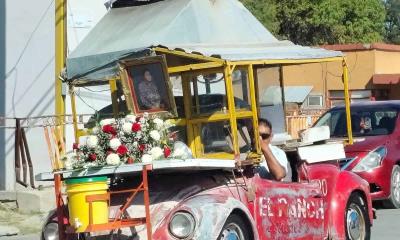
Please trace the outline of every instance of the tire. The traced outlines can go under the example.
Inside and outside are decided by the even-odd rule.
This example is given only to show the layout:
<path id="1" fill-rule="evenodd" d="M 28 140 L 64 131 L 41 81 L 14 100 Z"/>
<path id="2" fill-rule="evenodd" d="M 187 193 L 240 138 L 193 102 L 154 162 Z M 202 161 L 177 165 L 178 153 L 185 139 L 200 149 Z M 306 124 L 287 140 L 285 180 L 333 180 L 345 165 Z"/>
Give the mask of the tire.
<path id="1" fill-rule="evenodd" d="M 239 215 L 235 214 L 231 214 L 227 219 L 224 225 L 218 238 L 218 240 L 253 240 L 253 239 L 250 228 L 246 223 Z"/>
<path id="2" fill-rule="evenodd" d="M 368 213 L 366 204 L 362 197 L 358 193 L 353 193 L 350 197 L 347 204 L 345 211 L 345 224 L 346 240 L 370 240 L 371 227 Z"/>
<path id="3" fill-rule="evenodd" d="M 400 208 L 400 166 L 396 165 L 393 168 L 391 176 L 391 185 L 390 190 L 391 190 L 389 199 L 384 201 L 383 204 L 385 208 L 396 208 L 396 209 Z"/>

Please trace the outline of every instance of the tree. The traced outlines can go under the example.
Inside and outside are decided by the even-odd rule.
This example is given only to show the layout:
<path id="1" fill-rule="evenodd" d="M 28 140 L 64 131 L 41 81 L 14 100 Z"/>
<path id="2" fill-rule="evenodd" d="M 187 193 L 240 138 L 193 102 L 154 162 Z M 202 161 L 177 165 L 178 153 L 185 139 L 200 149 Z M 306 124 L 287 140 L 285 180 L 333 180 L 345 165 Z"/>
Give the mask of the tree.
<path id="1" fill-rule="evenodd" d="M 385 31 L 385 42 L 400 44 L 400 0 L 385 0 L 384 3 L 386 10 Z"/>
<path id="2" fill-rule="evenodd" d="M 346 43 L 352 43 L 359 42 L 366 43 L 382 41 L 384 33 L 385 9 L 382 0 L 278 0 L 268 0 L 275 10 L 264 14 L 272 16 L 263 20 L 266 21 L 269 19 L 276 19 L 278 26 L 278 30 L 274 32 L 281 38 L 290 40 L 297 44 L 312 45 Z M 257 5 L 252 5 L 247 1 L 243 1 L 258 19 L 262 19 L 266 7 L 261 8 L 262 4 L 268 1 L 252 1 L 258 3 L 258 8 L 254 9 Z M 269 25 L 261 21 L 268 27 Z"/>
<path id="3" fill-rule="evenodd" d="M 240 0 L 261 23 L 269 30 L 272 34 L 277 35 L 279 30 L 279 24 L 278 20 L 276 16 L 277 4 L 274 2 L 277 0 Z"/>

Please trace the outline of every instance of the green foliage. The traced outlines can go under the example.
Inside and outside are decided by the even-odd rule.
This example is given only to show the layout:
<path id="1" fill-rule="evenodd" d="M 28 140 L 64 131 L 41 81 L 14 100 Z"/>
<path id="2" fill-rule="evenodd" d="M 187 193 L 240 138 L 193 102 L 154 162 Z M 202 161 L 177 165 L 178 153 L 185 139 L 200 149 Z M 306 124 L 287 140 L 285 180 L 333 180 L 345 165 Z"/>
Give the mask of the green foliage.
<path id="1" fill-rule="evenodd" d="M 385 29 L 385 40 L 388 42 L 393 43 L 400 44 L 400 0 L 386 0 L 384 2 L 387 14 L 386 16 Z"/>
<path id="2" fill-rule="evenodd" d="M 250 11 L 271 33 L 275 35 L 278 34 L 279 28 L 279 23 L 277 17 L 277 4 L 274 2 L 277 0 L 240 0 Z"/>
<path id="3" fill-rule="evenodd" d="M 269 0 L 259 1 L 244 0 L 242 1 L 257 18 L 268 28 L 269 25 L 278 26 L 271 31 L 276 34 L 281 38 L 290 40 L 297 44 L 310 45 L 363 42 L 361 43 L 366 43 L 382 41 L 384 33 L 385 9 L 382 0 L 281 0 Z M 270 8 L 262 4 L 270 4 Z"/>

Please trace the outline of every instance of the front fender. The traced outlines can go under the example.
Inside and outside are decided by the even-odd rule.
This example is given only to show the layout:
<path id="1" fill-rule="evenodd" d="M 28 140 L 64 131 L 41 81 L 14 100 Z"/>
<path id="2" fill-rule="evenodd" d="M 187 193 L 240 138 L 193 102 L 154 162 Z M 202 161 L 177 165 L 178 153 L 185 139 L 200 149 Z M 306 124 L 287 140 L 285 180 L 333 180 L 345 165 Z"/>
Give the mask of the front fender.
<path id="1" fill-rule="evenodd" d="M 329 234 L 332 239 L 346 239 L 345 230 L 345 224 L 344 220 L 347 203 L 350 196 L 353 192 L 358 192 L 364 195 L 368 209 L 369 219 L 372 225 L 373 214 L 372 209 L 372 202 L 370 196 L 369 186 L 367 182 L 355 174 L 351 172 L 345 171 L 341 171 L 338 176 L 335 186 L 328 199 L 329 219 Z"/>
<path id="2" fill-rule="evenodd" d="M 246 216 L 247 220 L 251 225 L 253 233 L 255 239 L 258 239 L 258 236 L 254 221 L 249 211 L 243 203 L 232 197 L 220 195 L 208 194 L 203 194 L 192 197 L 183 202 L 172 211 L 162 224 L 155 232 L 153 236 L 156 239 L 175 239 L 169 234 L 168 225 L 173 214 L 178 211 L 188 211 L 192 213 L 196 220 L 196 229 L 192 238 L 198 240 L 210 240 L 217 239 L 229 215 L 234 211 L 241 211 L 242 215 Z"/>

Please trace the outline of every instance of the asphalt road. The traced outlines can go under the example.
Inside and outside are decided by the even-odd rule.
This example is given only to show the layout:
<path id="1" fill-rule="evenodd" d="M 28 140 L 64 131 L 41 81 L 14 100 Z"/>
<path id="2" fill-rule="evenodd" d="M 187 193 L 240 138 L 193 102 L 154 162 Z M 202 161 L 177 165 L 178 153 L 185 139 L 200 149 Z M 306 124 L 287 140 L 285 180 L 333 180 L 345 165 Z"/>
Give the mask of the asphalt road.
<path id="1" fill-rule="evenodd" d="M 377 219 L 375 219 L 374 224 L 372 228 L 372 233 L 371 240 L 400 240 L 400 209 L 396 210 L 388 209 L 377 209 Z M 0 237 L 0 240 L 38 240 L 40 239 L 38 235 L 29 235 L 25 236 L 5 237 L 4 238 Z"/>
<path id="2" fill-rule="evenodd" d="M 375 219 L 374 224 L 371 230 L 372 232 L 371 239 L 374 240 L 396 240 L 400 239 L 400 209 L 395 210 L 391 209 L 378 209 L 377 212 L 377 219 Z"/>

